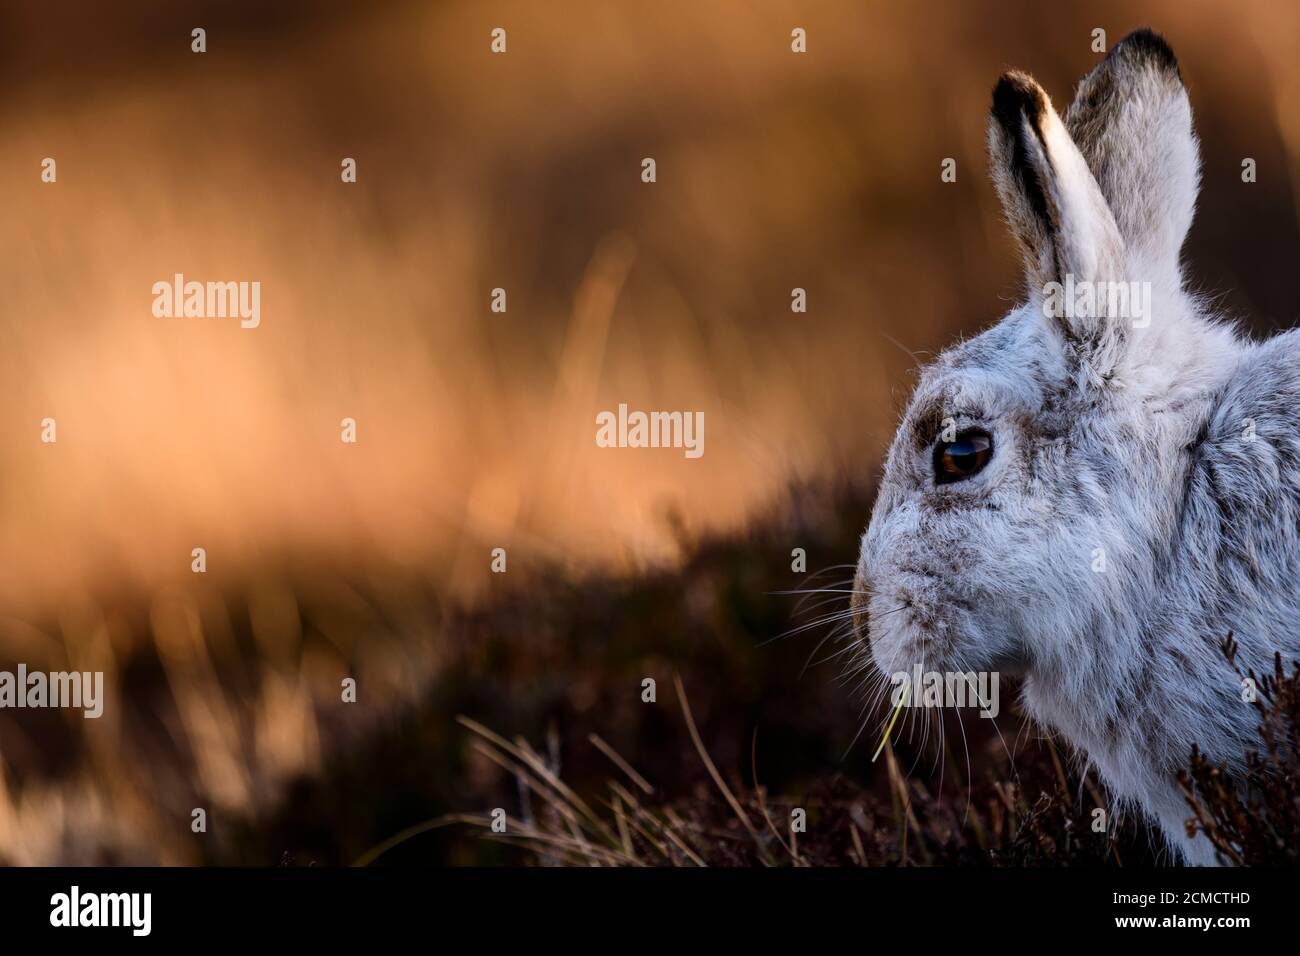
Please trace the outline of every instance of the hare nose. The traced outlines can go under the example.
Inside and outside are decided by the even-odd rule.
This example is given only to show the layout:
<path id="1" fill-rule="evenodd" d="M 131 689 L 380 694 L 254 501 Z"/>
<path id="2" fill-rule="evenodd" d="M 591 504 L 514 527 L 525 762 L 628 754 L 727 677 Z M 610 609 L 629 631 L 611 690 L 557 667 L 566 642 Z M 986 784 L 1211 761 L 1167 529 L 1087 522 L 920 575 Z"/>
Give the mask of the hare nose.
<path id="1" fill-rule="evenodd" d="M 850 598 L 850 607 L 854 634 L 858 641 L 864 645 L 869 645 L 868 629 L 870 589 L 867 581 L 859 569 L 855 577 Z"/>

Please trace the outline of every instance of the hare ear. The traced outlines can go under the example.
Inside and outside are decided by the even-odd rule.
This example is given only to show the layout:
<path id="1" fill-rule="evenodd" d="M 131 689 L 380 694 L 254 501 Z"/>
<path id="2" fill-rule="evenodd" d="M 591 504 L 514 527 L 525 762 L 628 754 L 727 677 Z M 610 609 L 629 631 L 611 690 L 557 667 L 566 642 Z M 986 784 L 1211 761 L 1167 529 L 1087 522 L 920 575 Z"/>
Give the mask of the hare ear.
<path id="1" fill-rule="evenodd" d="M 1178 256 L 1192 219 L 1199 180 L 1199 158 L 1189 102 L 1173 52 L 1161 37 L 1146 29 L 1129 34 L 1082 80 L 1065 118 L 1065 125 L 1093 173 L 1109 205 L 1130 255 L 1130 270 L 1145 278 L 1180 283 Z"/>
<path id="2" fill-rule="evenodd" d="M 990 165 L 1006 218 L 1021 247 L 1031 303 L 1039 305 L 1052 295 L 1051 284 L 1118 282 L 1124 269 L 1124 245 L 1110 209 L 1087 164 L 1044 92 L 1030 76 L 1014 72 L 1003 75 L 995 88 L 989 126 Z M 1094 311 L 1080 315 L 1052 319 L 1078 360 L 1106 378 L 1118 360 L 1126 330 L 1120 319 Z"/>

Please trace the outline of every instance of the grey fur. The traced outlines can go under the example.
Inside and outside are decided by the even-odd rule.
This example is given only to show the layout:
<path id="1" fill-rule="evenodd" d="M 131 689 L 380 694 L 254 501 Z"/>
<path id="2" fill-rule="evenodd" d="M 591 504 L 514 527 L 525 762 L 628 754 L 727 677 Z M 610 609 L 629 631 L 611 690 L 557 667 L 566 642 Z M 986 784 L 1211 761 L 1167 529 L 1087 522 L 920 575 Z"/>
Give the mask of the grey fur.
<path id="1" fill-rule="evenodd" d="M 999 670 L 1023 673 L 1023 702 L 1035 720 L 1057 732 L 1094 766 L 1119 804 L 1149 814 L 1187 862 L 1212 865 L 1216 858 L 1204 837 L 1188 838 L 1184 824 L 1190 813 L 1174 781 L 1195 743 L 1212 759 L 1240 771 L 1246 749 L 1257 745 L 1257 719 L 1219 645 L 1230 631 L 1240 645 L 1239 665 L 1270 672 L 1275 651 L 1290 665 L 1300 650 L 1295 624 L 1300 617 L 1300 331 L 1253 344 L 1214 319 L 1184 287 L 1179 258 L 1198 189 L 1199 161 L 1188 100 L 1174 56 L 1158 36 L 1141 31 L 1126 38 L 1084 79 L 1063 123 L 1044 92 L 1027 75 L 1011 73 L 998 84 L 989 134 L 991 172 L 1025 263 L 1029 299 L 985 332 L 946 351 L 922 375 L 889 454 L 869 527 L 863 537 L 854 601 L 860 638 L 880 672 Z M 1153 314 L 1145 328 L 1103 310 L 1076 319 L 1046 316 L 1043 286 L 1067 273 L 1086 280 L 1150 282 Z M 933 477 L 933 450 L 944 418 L 992 433 L 995 451 L 985 470 L 963 481 L 938 486 Z M 1104 549 L 1106 571 L 1094 571 L 1097 548 Z"/>

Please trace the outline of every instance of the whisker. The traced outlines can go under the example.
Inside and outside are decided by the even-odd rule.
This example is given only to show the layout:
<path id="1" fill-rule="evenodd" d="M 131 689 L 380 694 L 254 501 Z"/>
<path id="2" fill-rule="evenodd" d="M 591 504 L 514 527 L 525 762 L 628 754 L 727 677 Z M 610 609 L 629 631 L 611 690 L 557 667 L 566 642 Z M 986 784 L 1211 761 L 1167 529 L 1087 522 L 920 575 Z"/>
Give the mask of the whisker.
<path id="1" fill-rule="evenodd" d="M 858 589 L 852 588 L 816 588 L 812 589 L 796 589 L 779 591 L 767 592 L 770 595 L 785 595 L 808 594 L 823 593 L 850 594 L 859 593 Z"/>

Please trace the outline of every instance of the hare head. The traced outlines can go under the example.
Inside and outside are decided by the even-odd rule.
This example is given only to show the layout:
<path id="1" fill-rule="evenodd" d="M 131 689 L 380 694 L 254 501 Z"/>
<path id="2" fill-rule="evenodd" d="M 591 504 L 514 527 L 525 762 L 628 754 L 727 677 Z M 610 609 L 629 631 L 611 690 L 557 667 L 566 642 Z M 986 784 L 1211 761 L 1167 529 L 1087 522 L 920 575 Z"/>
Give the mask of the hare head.
<path id="1" fill-rule="evenodd" d="M 1158 461 L 1164 447 L 1148 436 L 1151 409 L 1186 410 L 1213 371 L 1216 328 L 1200 321 L 1182 289 L 1178 253 L 1193 216 L 1199 164 L 1188 99 L 1170 49 L 1152 33 L 1127 36 L 1083 82 L 1063 121 L 1044 92 L 1028 75 L 1008 72 L 996 85 L 987 135 L 993 179 L 1024 262 L 1028 301 L 982 334 L 951 348 L 924 370 L 890 450 L 858 567 L 856 594 L 859 630 L 882 671 L 908 671 L 919 662 L 940 669 L 1034 669 L 1072 652 L 1114 600 L 1111 578 L 1094 567 L 1136 546 L 1158 547 L 1176 488 L 1163 480 Z M 1175 414 L 1162 428 L 1191 428 L 1191 416 Z M 1144 530 L 1135 540 L 1132 511 L 1138 511 Z"/>
<path id="2" fill-rule="evenodd" d="M 1009 72 L 996 85 L 987 131 L 992 178 L 1023 259 L 1027 300 L 988 330 L 951 348 L 924 370 L 889 451 L 870 523 L 862 540 L 853 599 L 857 634 L 880 672 L 1016 670 L 1038 691 L 1030 709 L 1092 753 L 1113 749 L 1118 706 L 1103 698 L 1149 664 L 1152 603 L 1173 553 L 1186 499 L 1189 455 L 1244 347 L 1231 330 L 1208 319 L 1183 287 L 1179 252 L 1192 219 L 1200 169 L 1189 102 L 1175 58 L 1163 40 L 1148 30 L 1128 35 L 1082 81 L 1063 119 L 1033 78 Z"/>

